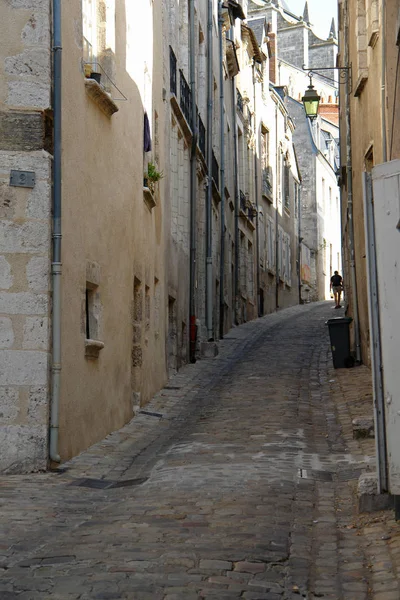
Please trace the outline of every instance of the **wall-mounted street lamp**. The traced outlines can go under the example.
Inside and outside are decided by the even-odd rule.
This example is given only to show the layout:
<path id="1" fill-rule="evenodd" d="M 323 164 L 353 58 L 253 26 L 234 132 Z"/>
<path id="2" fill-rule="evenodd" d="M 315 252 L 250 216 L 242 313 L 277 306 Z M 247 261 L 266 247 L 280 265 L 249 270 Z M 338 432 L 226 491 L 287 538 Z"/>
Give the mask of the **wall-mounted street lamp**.
<path id="1" fill-rule="evenodd" d="M 315 120 L 317 118 L 320 99 L 320 97 L 314 87 L 312 81 L 312 74 L 310 71 L 309 76 L 310 80 L 310 84 L 303 97 L 302 100 L 307 118 L 311 120 Z"/>
<path id="2" fill-rule="evenodd" d="M 318 112 L 320 97 L 314 87 L 312 81 L 313 74 L 317 73 L 323 78 L 330 82 L 337 83 L 333 78 L 328 77 L 321 72 L 333 70 L 339 71 L 339 84 L 348 84 L 349 94 L 351 91 L 351 67 L 323 67 L 311 69 L 303 65 L 303 70 L 308 71 L 308 75 L 310 79 L 310 84 L 303 97 L 302 100 L 307 118 L 314 120 L 318 117 Z"/>

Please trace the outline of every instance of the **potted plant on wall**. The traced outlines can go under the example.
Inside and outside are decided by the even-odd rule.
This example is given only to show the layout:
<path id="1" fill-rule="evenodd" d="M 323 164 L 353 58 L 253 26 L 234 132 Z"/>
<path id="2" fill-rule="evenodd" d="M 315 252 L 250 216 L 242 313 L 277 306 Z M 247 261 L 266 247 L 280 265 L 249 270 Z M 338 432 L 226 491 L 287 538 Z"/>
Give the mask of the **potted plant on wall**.
<path id="1" fill-rule="evenodd" d="M 149 188 L 152 193 L 154 193 L 155 187 L 155 183 L 164 177 L 163 171 L 159 171 L 154 163 L 150 161 L 148 164 L 147 169 L 144 174 L 144 181 L 143 186 Z"/>

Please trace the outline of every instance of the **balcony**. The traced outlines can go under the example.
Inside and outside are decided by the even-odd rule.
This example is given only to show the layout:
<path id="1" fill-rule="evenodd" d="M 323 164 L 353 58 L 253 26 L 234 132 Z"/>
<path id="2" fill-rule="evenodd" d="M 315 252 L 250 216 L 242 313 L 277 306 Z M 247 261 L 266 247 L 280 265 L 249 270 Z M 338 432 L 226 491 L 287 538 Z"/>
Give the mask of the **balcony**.
<path id="1" fill-rule="evenodd" d="M 183 113 L 186 119 L 191 127 L 191 93 L 190 88 L 183 74 L 183 70 L 180 70 L 180 106 Z"/>
<path id="2" fill-rule="evenodd" d="M 170 92 L 174 94 L 176 97 L 177 93 L 177 59 L 171 47 L 170 48 Z"/>

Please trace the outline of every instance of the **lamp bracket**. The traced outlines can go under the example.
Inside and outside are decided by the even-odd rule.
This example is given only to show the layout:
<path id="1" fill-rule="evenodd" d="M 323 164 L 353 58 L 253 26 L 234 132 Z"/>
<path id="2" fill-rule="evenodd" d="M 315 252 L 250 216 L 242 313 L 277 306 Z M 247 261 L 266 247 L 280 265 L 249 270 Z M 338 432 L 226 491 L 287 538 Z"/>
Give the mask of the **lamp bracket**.
<path id="1" fill-rule="evenodd" d="M 330 82 L 342 84 L 349 84 L 349 91 L 351 94 L 352 82 L 352 66 L 336 67 L 308 67 L 303 63 L 302 69 L 307 72 L 308 75 L 311 79 L 314 73 L 326 80 Z M 339 71 L 339 80 L 338 82 L 333 78 L 327 76 L 321 73 L 325 71 Z"/>

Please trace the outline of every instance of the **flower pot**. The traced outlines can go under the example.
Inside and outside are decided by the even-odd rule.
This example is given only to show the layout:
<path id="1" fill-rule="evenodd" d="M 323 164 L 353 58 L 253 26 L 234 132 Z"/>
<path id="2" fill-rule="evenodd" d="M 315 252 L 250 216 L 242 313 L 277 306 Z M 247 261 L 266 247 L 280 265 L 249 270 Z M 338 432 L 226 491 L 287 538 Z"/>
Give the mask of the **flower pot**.
<path id="1" fill-rule="evenodd" d="M 98 84 L 100 84 L 101 78 L 101 73 L 92 72 L 90 76 L 90 78 L 95 80 Z"/>

